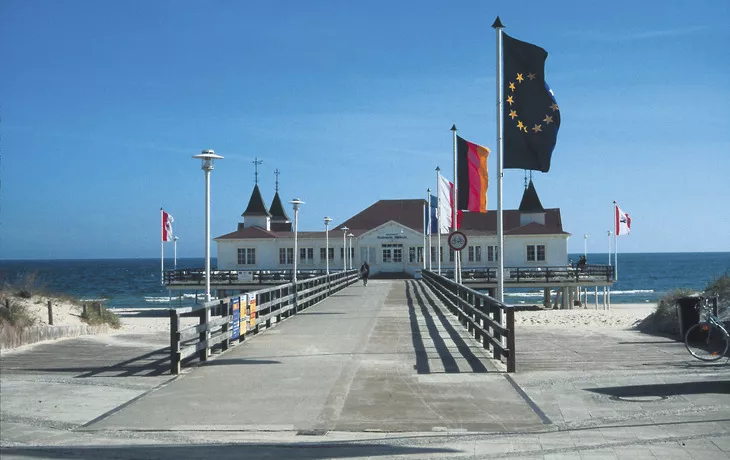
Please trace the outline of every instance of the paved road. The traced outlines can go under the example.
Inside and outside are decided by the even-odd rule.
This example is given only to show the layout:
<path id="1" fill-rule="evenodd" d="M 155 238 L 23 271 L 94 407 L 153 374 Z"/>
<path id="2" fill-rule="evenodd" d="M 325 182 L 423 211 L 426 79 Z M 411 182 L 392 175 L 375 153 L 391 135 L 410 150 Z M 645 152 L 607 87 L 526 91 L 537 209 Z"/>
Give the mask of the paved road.
<path id="1" fill-rule="evenodd" d="M 417 281 L 372 281 L 365 287 L 354 285 L 203 365 L 187 369 L 179 378 L 171 378 L 166 367 L 166 337 L 113 335 L 63 341 L 4 356 L 0 365 L 0 441 L 2 458 L 203 458 L 310 458 L 503 458 L 730 458 L 730 368 L 724 363 L 707 365 L 691 360 L 681 343 L 628 331 L 553 330 L 526 326 L 517 333 L 518 373 L 506 376 L 442 309 L 435 297 Z"/>

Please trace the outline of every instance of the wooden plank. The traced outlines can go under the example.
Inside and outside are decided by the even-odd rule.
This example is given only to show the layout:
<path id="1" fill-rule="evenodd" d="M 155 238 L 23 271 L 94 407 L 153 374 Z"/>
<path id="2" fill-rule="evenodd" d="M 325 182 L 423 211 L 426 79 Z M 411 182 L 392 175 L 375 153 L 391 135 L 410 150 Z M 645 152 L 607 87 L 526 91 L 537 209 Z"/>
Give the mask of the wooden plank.
<path id="1" fill-rule="evenodd" d="M 232 320 L 232 316 L 228 316 L 224 317 L 219 317 L 212 319 L 206 324 L 200 324 L 188 327 L 180 331 L 180 341 L 188 340 L 196 337 L 202 332 L 206 330 L 211 331 L 222 326 L 222 325 L 230 323 Z"/>

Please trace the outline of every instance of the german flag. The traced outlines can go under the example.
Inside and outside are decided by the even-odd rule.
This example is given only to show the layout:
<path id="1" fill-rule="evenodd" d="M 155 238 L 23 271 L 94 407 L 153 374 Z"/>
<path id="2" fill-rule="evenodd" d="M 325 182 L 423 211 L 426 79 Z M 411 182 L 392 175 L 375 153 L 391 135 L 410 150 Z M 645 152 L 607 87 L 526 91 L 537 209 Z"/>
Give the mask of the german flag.
<path id="1" fill-rule="evenodd" d="M 490 153 L 489 149 L 465 140 L 457 135 L 457 165 L 458 187 L 458 209 L 484 213 L 487 212 L 487 199 L 488 177 L 487 159 Z"/>

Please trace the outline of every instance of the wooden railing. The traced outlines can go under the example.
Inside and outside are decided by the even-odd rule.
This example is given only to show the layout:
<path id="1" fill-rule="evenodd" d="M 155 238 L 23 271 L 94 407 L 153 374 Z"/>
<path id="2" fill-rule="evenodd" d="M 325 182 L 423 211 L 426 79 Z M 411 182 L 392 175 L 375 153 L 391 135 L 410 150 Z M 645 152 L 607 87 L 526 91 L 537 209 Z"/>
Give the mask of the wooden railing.
<path id="1" fill-rule="evenodd" d="M 422 270 L 422 278 L 443 301 L 452 314 L 456 315 L 459 321 L 485 349 L 491 350 L 493 359 L 506 363 L 507 372 L 516 372 L 514 322 L 514 308 L 502 303 L 495 299 L 430 271 Z"/>
<path id="2" fill-rule="evenodd" d="M 228 350 L 232 344 L 243 341 L 247 334 L 256 334 L 263 328 L 270 328 L 274 319 L 277 323 L 304 309 L 321 301 L 330 295 L 357 281 L 359 273 L 355 270 L 296 281 L 297 283 L 287 283 L 191 307 L 185 307 L 170 310 L 170 348 L 171 374 L 180 374 L 183 362 L 197 354 L 200 361 L 207 361 L 213 349 L 217 347 L 222 351 Z M 181 317 L 192 317 L 199 318 L 198 325 L 181 328 Z M 237 298 L 239 303 L 239 320 L 238 327 L 233 323 L 235 315 L 233 309 Z M 234 334 L 234 330 L 240 334 L 237 339 Z"/>
<path id="3" fill-rule="evenodd" d="M 213 284 L 280 284 L 288 282 L 292 280 L 293 270 L 218 270 L 212 269 L 210 279 Z M 166 285 L 205 285 L 205 269 L 178 269 L 176 270 L 169 270 L 164 273 L 164 281 Z M 297 271 L 297 279 L 303 279 L 312 278 L 325 275 L 325 270 L 319 269 L 301 269 Z M 336 270 L 330 270 L 331 273 Z"/>
<path id="4" fill-rule="evenodd" d="M 614 280 L 614 267 L 607 265 L 586 265 L 582 266 L 573 265 L 569 266 L 523 267 L 504 267 L 505 282 L 530 283 L 546 283 L 601 281 L 610 282 Z M 482 282 L 497 283 L 497 268 L 480 268 L 476 269 L 462 268 L 462 282 L 467 283 L 475 283 Z M 454 269 L 442 269 L 441 274 L 447 278 L 453 278 Z"/>

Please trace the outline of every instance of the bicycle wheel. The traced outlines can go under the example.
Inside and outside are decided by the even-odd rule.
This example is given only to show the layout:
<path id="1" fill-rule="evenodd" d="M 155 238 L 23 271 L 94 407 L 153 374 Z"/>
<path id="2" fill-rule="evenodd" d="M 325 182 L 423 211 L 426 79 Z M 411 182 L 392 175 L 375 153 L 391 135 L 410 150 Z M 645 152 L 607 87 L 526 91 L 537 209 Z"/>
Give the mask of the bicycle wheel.
<path id="1" fill-rule="evenodd" d="M 688 351 L 696 358 L 705 361 L 715 361 L 721 359 L 726 353 L 728 349 L 728 337 L 725 331 L 713 323 L 701 322 L 691 327 L 687 332 L 685 336 L 685 344 Z"/>

